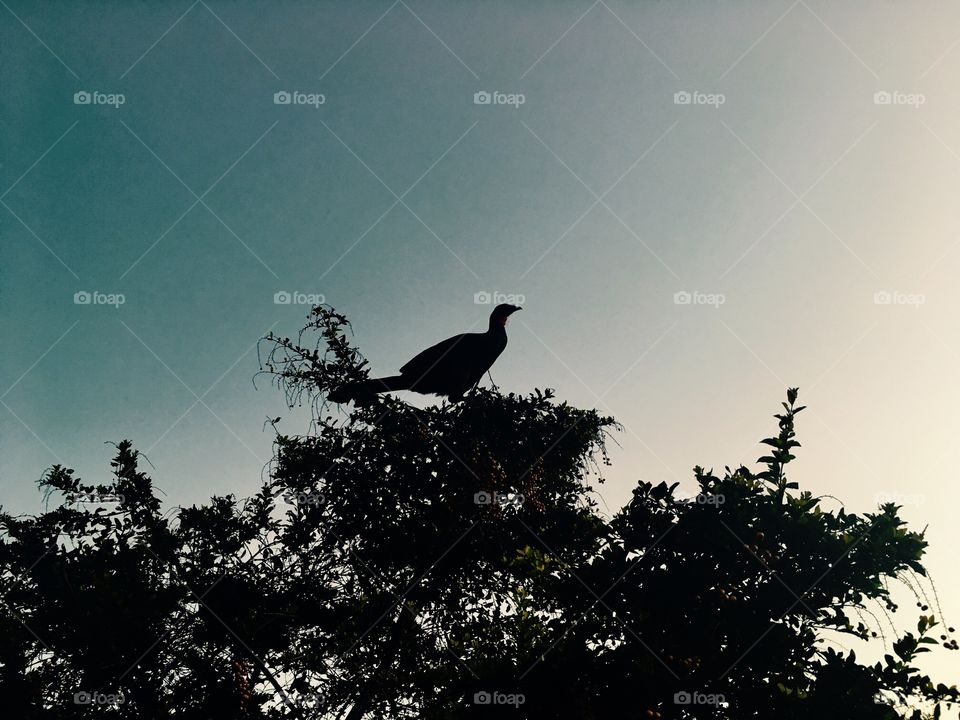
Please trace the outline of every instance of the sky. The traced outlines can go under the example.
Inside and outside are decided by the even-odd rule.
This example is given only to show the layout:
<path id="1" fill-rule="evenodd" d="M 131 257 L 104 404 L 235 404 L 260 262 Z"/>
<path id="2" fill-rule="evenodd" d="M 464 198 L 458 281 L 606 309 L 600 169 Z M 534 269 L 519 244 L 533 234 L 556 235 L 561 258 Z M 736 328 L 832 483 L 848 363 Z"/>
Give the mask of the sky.
<path id="1" fill-rule="evenodd" d="M 107 479 L 113 442 L 129 437 L 150 461 L 150 473 L 171 507 L 256 490 L 272 449 L 266 418 L 284 414 L 283 397 L 265 381 L 254 386 L 257 340 L 270 330 L 291 336 L 302 324 L 315 295 L 351 318 L 357 343 L 378 374 L 390 374 L 422 348 L 457 332 L 483 329 L 495 293 L 523 299 L 492 377 L 504 392 L 550 387 L 564 400 L 612 414 L 622 423 L 600 500 L 605 512 L 616 512 L 638 480 L 677 482 L 692 490 L 692 467 L 754 466 L 788 386 L 800 387 L 799 452 L 790 478 L 856 513 L 893 499 L 916 530 L 927 527 L 928 563 L 949 623 L 960 617 L 960 580 L 955 571 L 959 416 L 960 204 L 960 5 L 948 2 L 524 2 L 192 2 L 42 3 L 2 0 L 0 8 L 0 323 L 0 505 L 17 513 L 43 509 L 36 481 L 55 462 L 74 468 L 87 482 Z M 954 654 L 929 662 L 941 678 L 960 675 Z M 303 430 L 302 418 L 287 416 L 285 432 Z"/>

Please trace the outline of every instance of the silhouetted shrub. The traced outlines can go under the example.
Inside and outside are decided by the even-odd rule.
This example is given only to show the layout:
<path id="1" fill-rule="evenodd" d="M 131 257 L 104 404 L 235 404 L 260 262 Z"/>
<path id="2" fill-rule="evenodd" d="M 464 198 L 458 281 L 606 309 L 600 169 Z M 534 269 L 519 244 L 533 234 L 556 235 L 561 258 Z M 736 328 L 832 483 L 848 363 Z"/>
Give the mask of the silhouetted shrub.
<path id="1" fill-rule="evenodd" d="M 935 684 L 913 666 L 917 654 L 940 644 L 956 650 L 952 634 L 938 641 L 937 618 L 924 607 L 915 632 L 875 639 L 880 621 L 861 621 L 894 609 L 886 581 L 923 574 L 924 535 L 908 531 L 890 503 L 871 513 L 829 512 L 783 474 L 793 456 L 797 390 L 790 389 L 760 474 L 742 467 L 716 475 L 697 467 L 698 496 L 681 498 L 675 485 L 639 483 L 626 507 L 608 520 L 597 509 L 590 483 L 602 481 L 605 436 L 616 427 L 612 419 L 556 401 L 549 391 L 520 396 L 477 390 L 462 403 L 418 409 L 388 395 L 346 416 L 329 414 L 324 395 L 340 383 L 365 377 L 364 361 L 345 336 L 346 318 L 316 307 L 307 330 L 319 333 L 318 345 L 270 336 L 263 367 L 295 403 L 312 407 L 314 423 L 303 437 L 278 433 L 269 481 L 249 500 L 224 497 L 165 516 L 130 442 L 119 443 L 109 482 L 86 485 L 67 467 L 52 467 L 41 484 L 64 502 L 37 517 L 0 516 L 0 691 L 11 718 L 252 718 L 694 718 L 921 718 L 920 708 L 936 714 L 958 700 L 957 689 Z M 834 647 L 832 631 L 892 646 L 882 661 L 870 665 Z"/>

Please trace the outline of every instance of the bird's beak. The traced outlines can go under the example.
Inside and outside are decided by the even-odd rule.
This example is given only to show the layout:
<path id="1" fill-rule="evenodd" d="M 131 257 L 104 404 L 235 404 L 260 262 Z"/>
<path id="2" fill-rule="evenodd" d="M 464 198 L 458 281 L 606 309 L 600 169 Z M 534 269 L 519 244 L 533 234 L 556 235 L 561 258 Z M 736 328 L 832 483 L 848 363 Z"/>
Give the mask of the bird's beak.
<path id="1" fill-rule="evenodd" d="M 515 306 L 514 308 L 514 312 L 524 309 L 520 306 Z"/>

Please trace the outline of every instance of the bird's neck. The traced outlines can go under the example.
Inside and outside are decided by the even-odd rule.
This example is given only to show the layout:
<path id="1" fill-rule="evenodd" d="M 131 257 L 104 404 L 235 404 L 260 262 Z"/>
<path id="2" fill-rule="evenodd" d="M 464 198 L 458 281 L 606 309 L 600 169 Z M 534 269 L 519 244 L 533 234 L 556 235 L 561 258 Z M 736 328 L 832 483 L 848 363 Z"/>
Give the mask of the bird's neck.
<path id="1" fill-rule="evenodd" d="M 491 317 L 489 323 L 488 334 L 497 335 L 505 335 L 506 318 L 497 318 Z"/>

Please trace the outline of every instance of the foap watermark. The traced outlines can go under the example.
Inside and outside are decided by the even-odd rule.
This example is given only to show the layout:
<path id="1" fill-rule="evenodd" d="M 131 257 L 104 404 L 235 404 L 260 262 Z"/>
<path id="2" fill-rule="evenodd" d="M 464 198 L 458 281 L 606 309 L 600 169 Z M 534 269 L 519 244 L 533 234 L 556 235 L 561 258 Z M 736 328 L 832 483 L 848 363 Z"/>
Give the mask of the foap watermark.
<path id="1" fill-rule="evenodd" d="M 116 493 L 91 491 L 89 492 L 73 492 L 64 494 L 65 500 L 68 505 L 101 504 L 124 503 L 124 496 Z"/>
<path id="2" fill-rule="evenodd" d="M 478 691 L 473 696 L 473 705 L 502 705 L 511 706 L 517 708 L 525 703 L 526 699 L 524 694 L 520 693 L 506 693 L 495 691 L 490 692 L 486 691 Z"/>
<path id="3" fill-rule="evenodd" d="M 720 93 L 708 93 L 700 91 L 683 91 L 674 92 L 674 105 L 703 105 L 712 106 L 717 109 L 726 102 L 726 98 L 724 94 Z"/>
<path id="4" fill-rule="evenodd" d="M 525 295 L 513 293 L 504 293 L 497 291 L 490 292 L 488 291 L 479 291 L 474 294 L 474 303 L 479 305 L 502 304 L 506 304 L 521 305 L 525 304 Z"/>
<path id="5" fill-rule="evenodd" d="M 892 91 L 882 90 L 874 93 L 873 98 L 874 105 L 900 105 L 918 108 L 926 102 L 926 98 L 924 94 L 920 93 L 907 93 L 900 91 Z"/>
<path id="6" fill-rule="evenodd" d="M 291 505 L 312 505 L 317 506 L 323 504 L 326 499 L 324 494 L 317 492 L 300 492 L 296 493 L 288 492 L 282 496 L 284 501 Z"/>
<path id="7" fill-rule="evenodd" d="M 702 705 L 719 706 L 726 702 L 723 694 L 717 693 L 708 693 L 680 691 L 674 694 L 674 703 L 677 705 Z"/>
<path id="8" fill-rule="evenodd" d="M 686 495 L 680 494 L 676 496 L 676 501 L 682 504 L 697 505 L 710 505 L 719 507 L 725 503 L 725 496 L 721 494 L 700 493 L 695 495 Z"/>
<path id="9" fill-rule="evenodd" d="M 125 698 L 121 692 L 113 693 L 108 693 L 84 691 L 79 691 L 73 695 L 73 702 L 77 705 L 91 705 L 107 707 L 117 707 L 121 705 L 125 702 Z"/>
<path id="10" fill-rule="evenodd" d="M 874 293 L 873 298 L 874 305 L 889 305 L 908 306 L 918 308 L 926 303 L 926 295 L 918 293 L 907 293 L 899 291 L 879 291 Z"/>
<path id="11" fill-rule="evenodd" d="M 686 291 L 679 291 L 674 293 L 673 298 L 674 305 L 702 305 L 711 306 L 717 309 L 726 302 L 726 298 L 724 294 L 716 293 L 705 293 L 697 291 L 690 292 Z"/>
<path id="12" fill-rule="evenodd" d="M 295 291 L 291 292 L 285 291 L 279 291 L 274 294 L 274 304 L 281 305 L 316 305 L 325 304 L 326 300 L 324 295 L 319 293 L 307 293 Z"/>
<path id="13" fill-rule="evenodd" d="M 310 694 L 289 695 L 287 699 L 297 707 L 304 710 L 318 710 L 322 707 L 323 696 L 319 694 L 314 693 Z"/>
<path id="14" fill-rule="evenodd" d="M 106 93 L 99 91 L 90 91 L 82 90 L 74 93 L 72 102 L 76 105 L 106 105 L 118 109 L 120 105 L 125 104 L 125 95 L 121 93 Z"/>
<path id="15" fill-rule="evenodd" d="M 302 105 L 311 106 L 317 109 L 327 101 L 323 93 L 307 93 L 299 91 L 290 91 L 282 90 L 274 93 L 273 98 L 274 105 Z"/>
<path id="16" fill-rule="evenodd" d="M 873 497 L 876 504 L 881 505 L 891 503 L 902 506 L 920 506 L 926 502 L 926 496 L 922 494 L 908 494 L 897 492 L 889 492 L 883 491 L 878 493 Z"/>
<path id="17" fill-rule="evenodd" d="M 505 105 L 514 107 L 516 109 L 525 103 L 525 95 L 522 93 L 506 93 L 498 91 L 478 91 L 474 93 L 473 99 L 474 105 Z"/>
<path id="18" fill-rule="evenodd" d="M 106 293 L 98 291 L 79 291 L 73 294 L 73 302 L 77 305 L 104 305 L 113 306 L 117 308 L 125 303 L 125 295 L 121 293 Z"/>
<path id="19" fill-rule="evenodd" d="M 482 506 L 496 505 L 503 507 L 518 507 L 522 505 L 525 499 L 523 495 L 519 493 L 505 493 L 481 491 L 474 494 L 474 504 Z"/>

